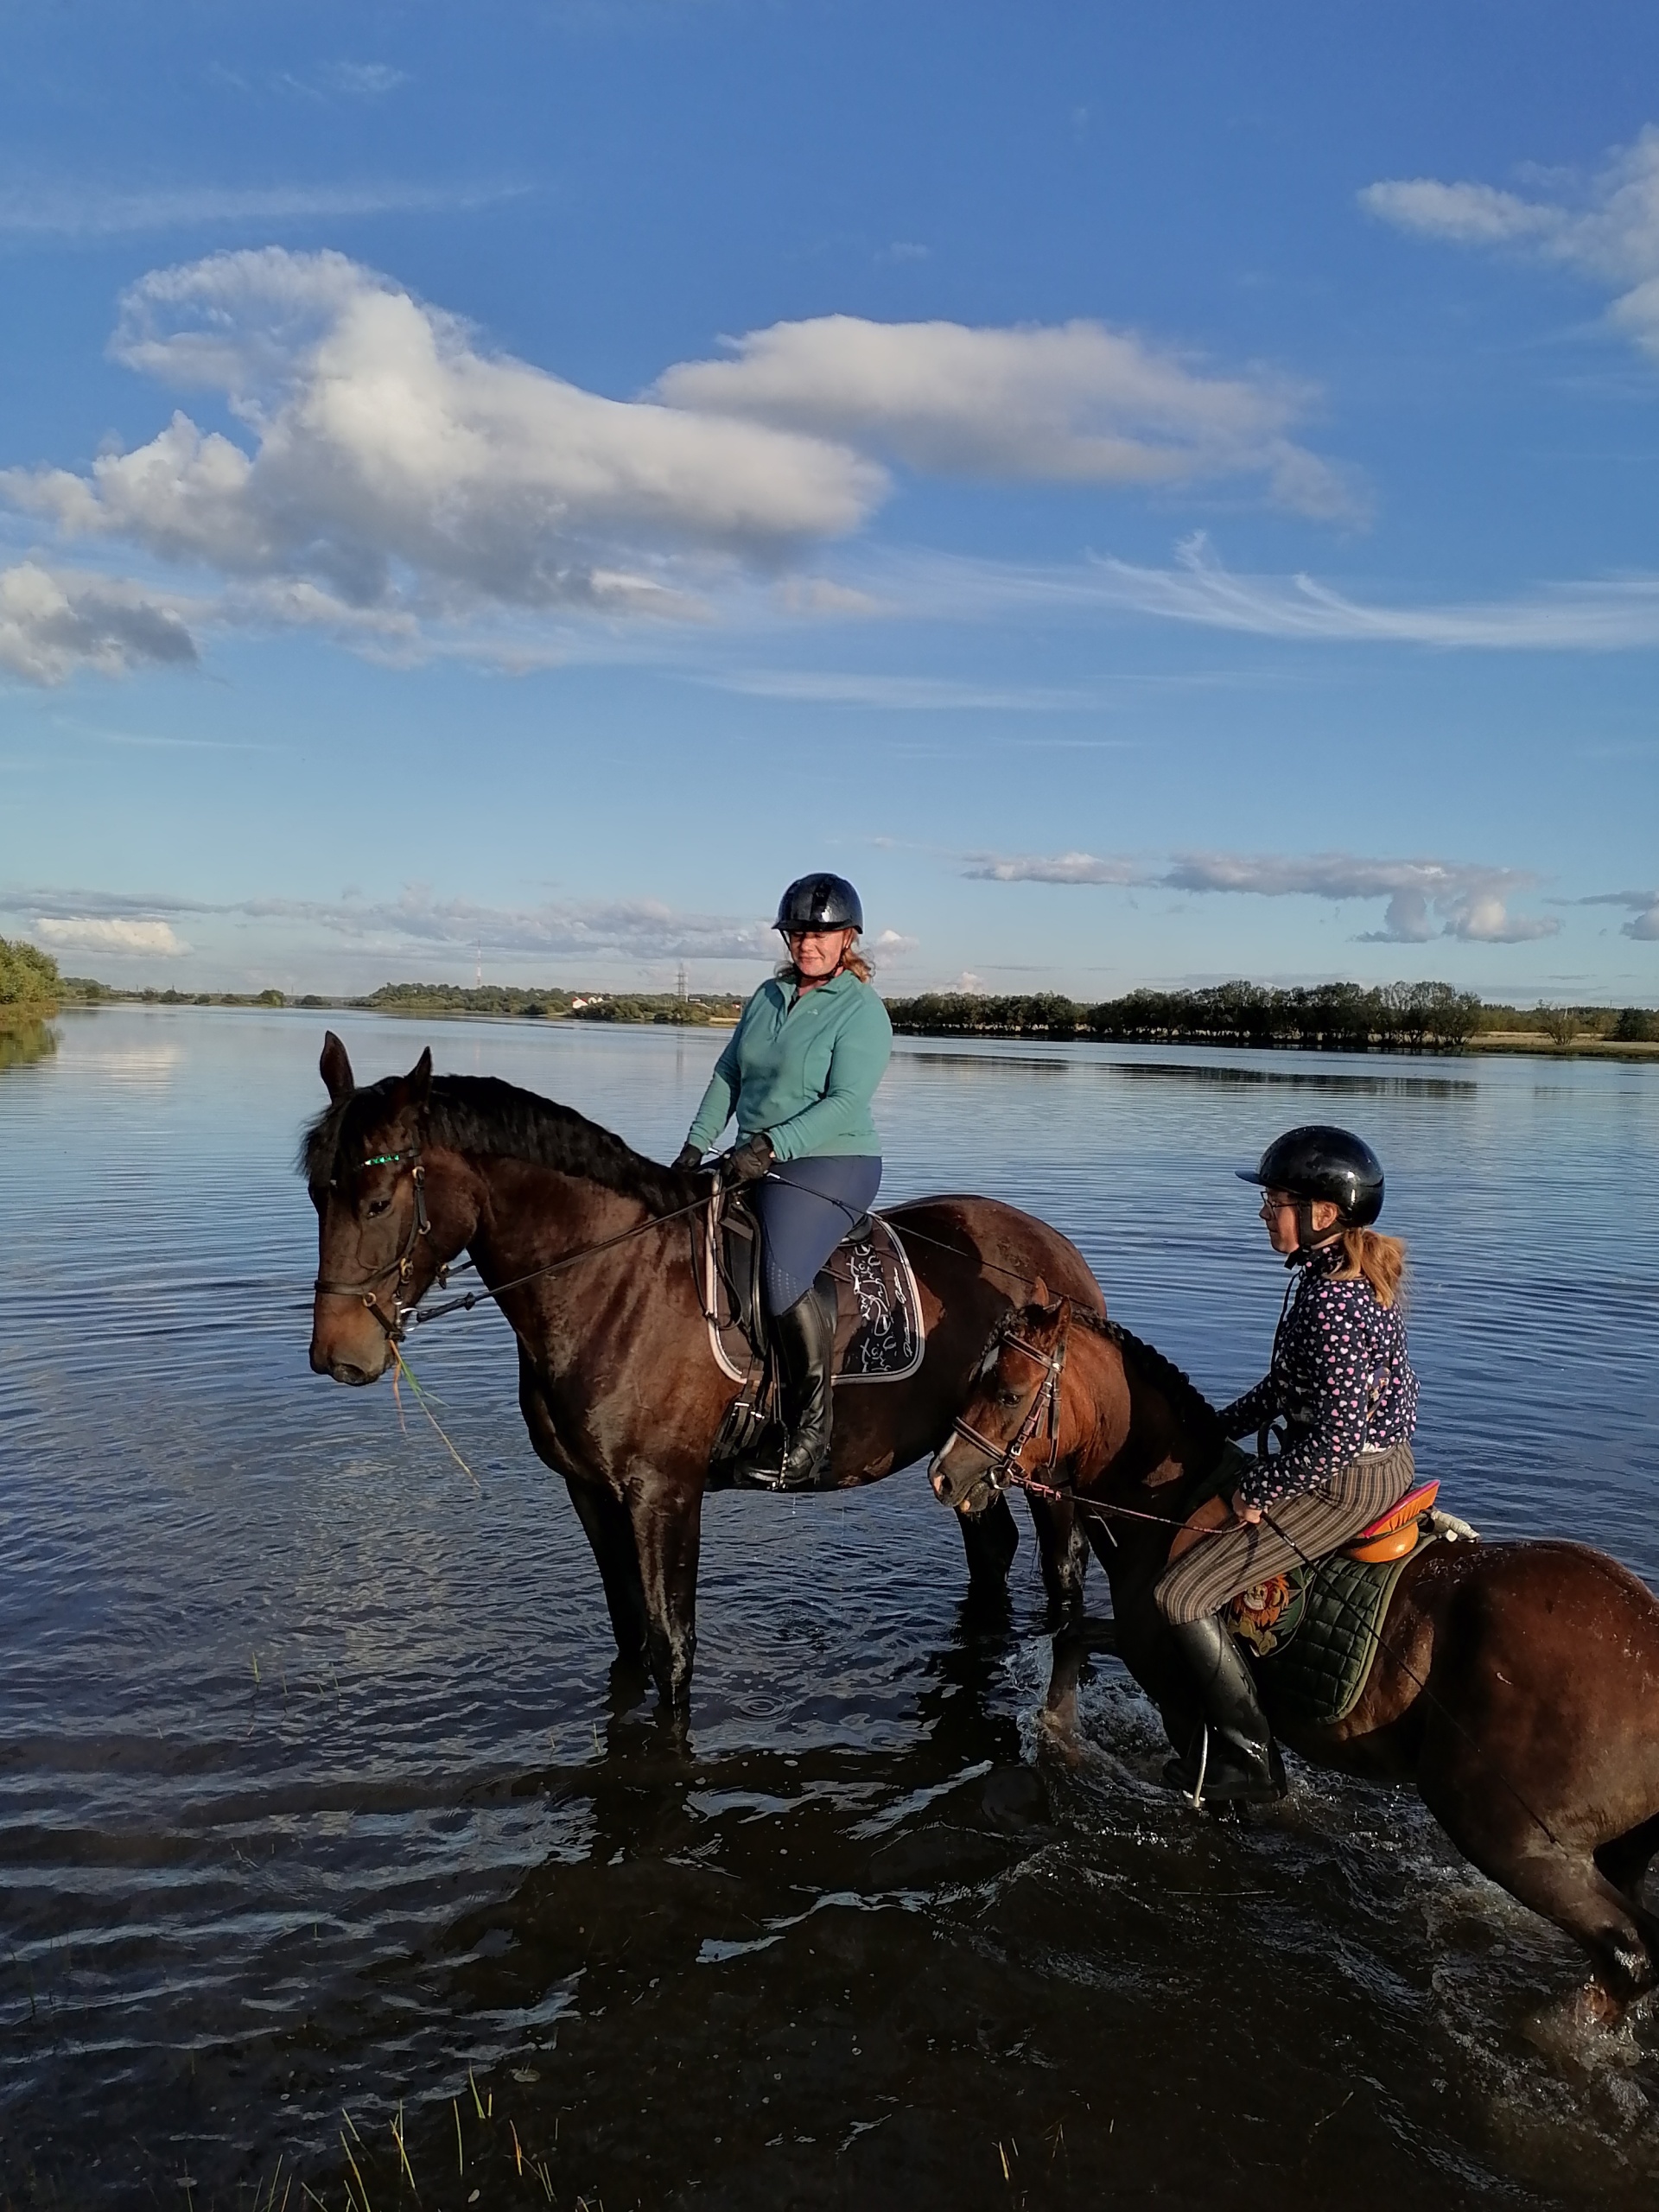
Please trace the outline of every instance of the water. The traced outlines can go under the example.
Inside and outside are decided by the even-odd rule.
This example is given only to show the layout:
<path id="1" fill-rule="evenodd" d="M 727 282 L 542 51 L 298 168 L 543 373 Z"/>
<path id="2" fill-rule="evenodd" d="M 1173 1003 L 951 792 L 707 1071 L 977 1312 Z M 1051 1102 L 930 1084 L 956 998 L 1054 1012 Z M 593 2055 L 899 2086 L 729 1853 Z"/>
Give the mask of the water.
<path id="1" fill-rule="evenodd" d="M 340 1391 L 305 1368 L 314 1222 L 289 1165 L 299 1124 L 319 1103 L 317 1016 L 132 1009 L 64 1018 L 55 1053 L 0 1069 L 0 2204 L 253 2204 L 277 2171 L 343 2203 L 353 2156 L 377 2205 L 398 2201 L 397 2112 L 422 2202 L 689 2206 L 1254 2204 L 1264 2193 L 1353 2205 L 1651 2204 L 1659 2167 L 1659 2032 L 1538 2050 L 1529 2017 L 1581 1979 L 1577 1953 L 1461 1865 L 1412 1798 L 1304 1772 L 1289 1808 L 1243 1832 L 1197 1821 L 1161 1789 L 1151 1713 L 1113 1662 L 1084 1685 L 1079 1760 L 1039 1747 L 1033 1723 L 1047 1668 L 1033 1545 L 1022 1544 L 1005 1620 L 970 1613 L 957 1533 L 915 1472 L 855 1498 L 715 1497 L 707 1511 L 694 1728 L 686 1749 L 613 1694 L 598 1580 L 564 1496 L 524 1440 L 504 1325 L 480 1313 L 423 1334 L 413 1356 L 480 1481 L 475 1491 L 417 1417 L 404 1435 L 389 1390 Z M 913 1044 L 900 1048 L 880 1100 L 891 1198 L 944 1187 L 994 1191 L 1064 1226 L 1097 1269 L 1115 1313 L 1226 1397 L 1261 1371 L 1282 1285 L 1232 1167 L 1295 1120 L 1332 1117 L 1364 1130 L 1389 1163 L 1389 1225 L 1411 1240 L 1421 1464 L 1485 1530 L 1582 1534 L 1659 1582 L 1651 1496 L 1659 1373 L 1659 1069 L 1596 1062 L 1363 1059 Z M 495 1072 L 566 1099 L 663 1156 L 678 1146 L 719 1039 L 563 1025 L 410 1025 L 336 1015 L 363 1080 L 411 1062 L 429 1035 L 442 1067 Z"/>

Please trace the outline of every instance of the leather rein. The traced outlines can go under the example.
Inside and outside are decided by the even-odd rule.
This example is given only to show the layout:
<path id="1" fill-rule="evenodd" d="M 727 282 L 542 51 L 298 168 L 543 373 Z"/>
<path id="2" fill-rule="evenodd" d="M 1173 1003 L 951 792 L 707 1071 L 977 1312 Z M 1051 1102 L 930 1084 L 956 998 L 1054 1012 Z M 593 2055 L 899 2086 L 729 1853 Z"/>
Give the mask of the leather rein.
<path id="1" fill-rule="evenodd" d="M 625 1230 L 513 1278 L 490 1289 L 472 1291 L 437 1306 L 423 1308 L 405 1304 L 399 1293 L 412 1277 L 414 1255 L 421 1241 L 430 1235 L 431 1226 L 425 1198 L 425 1173 L 417 1146 L 397 1153 L 372 1156 L 348 1172 L 353 1176 L 371 1166 L 410 1165 L 415 1199 L 412 1218 L 399 1253 L 390 1262 L 350 1283 L 316 1278 L 314 1294 L 358 1298 L 374 1317 L 394 1344 L 403 1342 L 410 1325 L 420 1325 L 487 1302 L 498 1302 L 502 1293 L 575 1264 L 710 1205 L 715 1190 L 667 1214 L 654 1215 Z M 432 1284 L 444 1288 L 453 1274 L 476 1270 L 476 1262 L 467 1261 L 458 1266 L 448 1262 L 436 1269 Z M 390 1318 L 379 1303 L 379 1286 L 396 1277 Z M 330 1188 L 339 1187 L 340 1177 L 330 1178 Z"/>

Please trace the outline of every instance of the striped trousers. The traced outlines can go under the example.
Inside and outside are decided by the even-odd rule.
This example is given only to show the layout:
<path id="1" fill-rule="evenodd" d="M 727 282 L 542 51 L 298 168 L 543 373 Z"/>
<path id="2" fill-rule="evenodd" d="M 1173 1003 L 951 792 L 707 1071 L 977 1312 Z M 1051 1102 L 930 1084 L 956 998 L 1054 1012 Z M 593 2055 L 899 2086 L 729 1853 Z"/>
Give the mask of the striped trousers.
<path id="1" fill-rule="evenodd" d="M 1174 1624 L 1191 1623 L 1218 1611 L 1240 1592 L 1299 1565 L 1339 1548 L 1404 1497 L 1416 1484 L 1414 1460 L 1409 1441 L 1362 1455 L 1314 1487 L 1277 1502 L 1266 1510 L 1282 1536 L 1262 1522 L 1249 1525 L 1231 1522 L 1199 1538 L 1163 1576 L 1156 1586 L 1156 1602 L 1165 1618 Z"/>

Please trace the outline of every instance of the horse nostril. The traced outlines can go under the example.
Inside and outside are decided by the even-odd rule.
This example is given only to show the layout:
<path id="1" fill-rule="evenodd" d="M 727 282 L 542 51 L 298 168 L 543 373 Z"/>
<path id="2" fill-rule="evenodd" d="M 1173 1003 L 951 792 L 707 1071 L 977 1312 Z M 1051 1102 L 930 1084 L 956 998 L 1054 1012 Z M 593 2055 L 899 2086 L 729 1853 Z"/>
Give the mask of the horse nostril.
<path id="1" fill-rule="evenodd" d="M 366 1385 L 374 1378 L 359 1368 L 346 1363 L 336 1361 L 327 1370 L 337 1382 L 353 1386 Z"/>

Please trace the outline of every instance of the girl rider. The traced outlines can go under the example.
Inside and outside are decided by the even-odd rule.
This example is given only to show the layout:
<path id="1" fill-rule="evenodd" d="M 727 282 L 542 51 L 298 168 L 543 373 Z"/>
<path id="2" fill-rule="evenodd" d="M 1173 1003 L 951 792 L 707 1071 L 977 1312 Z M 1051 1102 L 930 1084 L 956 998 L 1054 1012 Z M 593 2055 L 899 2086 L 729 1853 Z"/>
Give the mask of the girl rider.
<path id="1" fill-rule="evenodd" d="M 882 1165 L 869 1105 L 891 1056 L 891 1023 L 855 944 L 864 925 L 861 902 L 851 883 L 835 874 L 819 873 L 791 882 L 780 899 L 775 924 L 788 945 L 790 960 L 753 995 L 718 1062 L 676 1166 L 695 1166 L 734 1113 L 740 1140 L 723 1162 L 728 1184 L 755 1184 L 753 1200 L 763 1236 L 763 1294 L 780 1368 L 785 1428 L 736 1463 L 737 1478 L 764 1487 L 800 1491 L 817 1487 L 828 1478 L 832 1422 L 831 1370 L 836 1321 L 834 1286 L 823 1296 L 814 1280 L 846 1231 L 876 1197 Z"/>
<path id="2" fill-rule="evenodd" d="M 1319 1124 L 1291 1130 L 1268 1148 L 1256 1168 L 1237 1173 L 1264 1189 L 1261 1211 L 1271 1244 L 1296 1274 L 1276 1332 L 1268 1376 L 1219 1414 L 1226 1436 L 1260 1433 L 1259 1453 L 1230 1500 L 1199 1509 L 1177 1541 L 1155 1599 L 1195 1677 L 1207 1725 L 1184 1759 L 1171 1761 L 1166 1777 L 1196 1795 L 1202 1760 L 1204 1795 L 1217 1801 L 1264 1799 L 1284 1794 L 1283 1770 L 1247 1662 L 1221 1615 L 1237 1592 L 1344 1545 L 1406 1496 L 1416 1481 L 1410 1441 L 1419 1399 L 1399 1303 L 1405 1248 L 1371 1229 L 1382 1208 L 1385 1179 L 1375 1153 L 1353 1134 Z M 1268 1457 L 1265 1433 L 1275 1421 L 1283 1423 L 1282 1449 Z"/>

